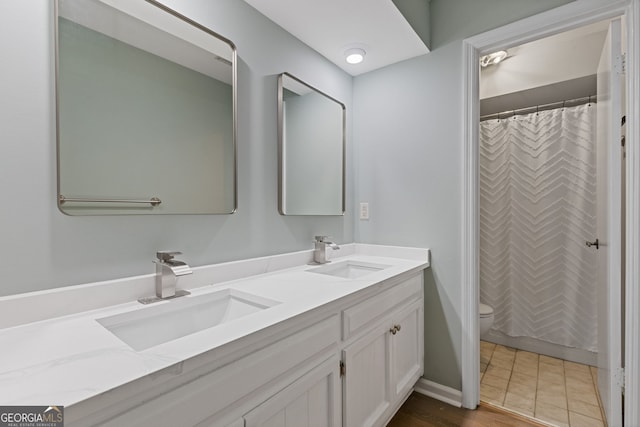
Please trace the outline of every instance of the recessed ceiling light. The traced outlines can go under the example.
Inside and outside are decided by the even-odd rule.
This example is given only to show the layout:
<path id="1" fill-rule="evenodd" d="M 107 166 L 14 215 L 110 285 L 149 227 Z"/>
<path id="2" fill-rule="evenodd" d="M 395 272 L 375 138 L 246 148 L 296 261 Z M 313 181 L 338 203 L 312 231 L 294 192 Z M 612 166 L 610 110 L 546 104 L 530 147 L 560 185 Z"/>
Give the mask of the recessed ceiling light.
<path id="1" fill-rule="evenodd" d="M 352 49 L 347 49 L 345 52 L 345 57 L 346 61 L 350 64 L 356 64 L 361 63 L 364 59 L 366 53 L 363 49 L 357 48 L 350 48 Z"/>
<path id="2" fill-rule="evenodd" d="M 481 57 L 480 60 L 480 64 L 482 67 L 486 67 L 490 65 L 494 65 L 497 64 L 506 58 L 507 58 L 508 54 L 506 51 L 499 51 Z"/>

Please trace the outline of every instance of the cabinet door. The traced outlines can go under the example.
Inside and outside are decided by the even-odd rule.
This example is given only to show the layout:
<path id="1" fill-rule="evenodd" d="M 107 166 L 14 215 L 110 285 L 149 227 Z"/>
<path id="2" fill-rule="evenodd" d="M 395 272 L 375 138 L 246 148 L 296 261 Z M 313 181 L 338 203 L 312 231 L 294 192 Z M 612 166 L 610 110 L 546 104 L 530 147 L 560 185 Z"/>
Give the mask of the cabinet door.
<path id="1" fill-rule="evenodd" d="M 339 360 L 336 355 L 306 374 L 253 410 L 245 415 L 245 427 L 339 427 L 341 411 L 339 366 Z"/>
<path id="2" fill-rule="evenodd" d="M 384 326 L 379 327 L 343 350 L 343 360 L 345 364 L 345 372 L 343 380 L 343 414 L 345 427 L 363 427 L 377 425 L 381 417 L 390 406 L 391 402 L 390 371 L 390 339 L 391 335 L 387 321 Z"/>
<path id="3" fill-rule="evenodd" d="M 391 336 L 391 364 L 392 382 L 394 397 L 408 393 L 414 386 L 417 381 L 423 373 L 424 360 L 423 309 L 422 301 L 419 301 L 400 311 L 394 318 L 392 329 L 396 328 L 396 333 Z"/>

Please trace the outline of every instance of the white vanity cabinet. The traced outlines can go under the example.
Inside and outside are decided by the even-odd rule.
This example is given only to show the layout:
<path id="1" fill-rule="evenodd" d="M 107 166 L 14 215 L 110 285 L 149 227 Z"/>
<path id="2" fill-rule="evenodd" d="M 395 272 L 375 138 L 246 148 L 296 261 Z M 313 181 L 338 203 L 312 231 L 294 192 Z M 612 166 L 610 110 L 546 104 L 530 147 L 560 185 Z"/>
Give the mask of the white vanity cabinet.
<path id="1" fill-rule="evenodd" d="M 164 371 L 121 386 L 118 390 L 83 402 L 69 410 L 68 425 L 136 426 L 263 427 L 354 427 L 384 426 L 407 398 L 423 371 L 423 271 L 414 271 L 380 281 L 322 306 L 258 331 L 253 335 L 175 365 Z"/>
<path id="2" fill-rule="evenodd" d="M 336 394 L 333 389 L 338 386 L 339 364 L 337 356 L 339 339 L 339 317 L 335 314 L 329 315 L 320 313 L 310 318 L 288 322 L 281 326 L 275 336 L 270 334 L 259 341 L 250 345 L 254 349 L 240 353 L 241 357 L 235 358 L 217 369 L 209 370 L 206 365 L 194 372 L 179 374 L 175 379 L 180 385 L 156 385 L 153 390 L 156 396 L 125 412 L 110 415 L 104 411 L 93 418 L 92 425 L 113 426 L 205 426 L 216 427 L 237 426 L 244 414 L 251 414 L 254 409 L 258 410 L 265 401 L 272 402 L 265 412 L 274 411 L 278 405 L 293 411 L 299 397 L 311 401 L 326 402 L 332 412 L 341 405 L 333 403 Z M 86 425 L 86 415 L 77 424 L 72 422 L 68 425 Z M 333 370 L 329 370 L 329 361 L 332 361 Z M 337 424 L 325 424 L 332 427 Z M 322 395 L 324 386 L 326 393 Z"/>
<path id="3" fill-rule="evenodd" d="M 236 425 L 243 427 L 352 427 L 381 426 L 386 423 L 408 395 L 423 372 L 423 281 L 421 272 L 371 297 L 356 299 L 354 303 L 341 311 L 343 340 L 339 351 L 249 412 Z"/>
<path id="4" fill-rule="evenodd" d="M 343 311 L 343 335 L 349 344 L 342 351 L 344 367 L 343 388 L 343 415 L 344 427 L 380 426 L 385 424 L 404 400 L 423 372 L 423 302 L 422 273 L 388 290 Z"/>
<path id="5" fill-rule="evenodd" d="M 239 421 L 237 426 L 252 427 L 359 427 L 384 425 L 408 395 L 423 372 L 423 281 L 421 272 L 373 296 L 357 300 L 350 306 L 341 310 L 343 339 L 340 351 L 245 415 L 243 424 Z"/>

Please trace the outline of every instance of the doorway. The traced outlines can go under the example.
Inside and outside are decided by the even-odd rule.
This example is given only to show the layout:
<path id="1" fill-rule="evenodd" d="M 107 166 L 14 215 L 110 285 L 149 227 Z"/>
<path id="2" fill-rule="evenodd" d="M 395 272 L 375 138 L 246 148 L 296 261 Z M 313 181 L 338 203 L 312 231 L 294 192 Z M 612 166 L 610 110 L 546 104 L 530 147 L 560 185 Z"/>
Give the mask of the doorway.
<path id="1" fill-rule="evenodd" d="M 606 173 L 606 165 L 597 165 L 596 105 L 598 65 L 610 22 L 602 21 L 514 47 L 502 52 L 498 63 L 481 59 L 480 86 L 479 173 L 480 260 L 479 269 L 481 307 L 494 314 L 487 316 L 481 311 L 480 400 L 554 425 L 602 425 L 604 417 L 597 391 L 598 321 L 597 250 L 595 245 L 585 246 L 585 240 L 594 241 L 597 235 L 597 177 Z M 493 319 L 490 331 L 487 319 Z"/>
<path id="2" fill-rule="evenodd" d="M 477 191 L 478 157 L 478 76 L 477 66 L 480 54 L 512 46 L 537 39 L 579 26 L 625 14 L 633 19 L 638 20 L 632 13 L 638 9 L 638 1 L 634 0 L 631 4 L 624 2 L 615 2 L 607 5 L 579 4 L 573 3 L 521 21 L 514 25 L 507 26 L 464 41 L 465 92 L 464 150 L 463 183 L 464 187 L 463 230 L 462 250 L 463 254 L 463 279 L 465 284 L 462 301 L 464 309 L 462 355 L 463 406 L 472 408 L 477 405 L 479 398 L 479 369 L 476 365 L 480 354 L 478 319 L 479 282 L 478 277 L 478 195 Z M 638 347 L 635 337 L 631 337 L 627 344 L 627 366 L 636 367 L 638 359 L 635 351 Z M 637 196 L 631 191 L 631 187 L 638 188 L 637 179 L 627 172 L 627 194 L 631 195 L 627 200 L 628 205 L 637 203 Z M 637 267 L 638 262 L 632 259 L 628 250 L 626 277 L 629 284 L 636 273 L 628 264 L 631 262 Z M 629 425 L 637 425 L 637 411 L 625 411 L 625 417 Z M 638 44 L 638 34 L 628 37 L 628 51 L 633 52 L 632 44 Z M 638 229 L 637 219 L 630 220 L 628 215 L 627 220 L 627 231 Z M 632 102 L 627 102 L 627 115 L 633 118 L 632 109 L 636 108 Z M 636 162 L 638 154 L 630 150 L 627 154 L 631 161 Z M 638 132 L 628 129 L 627 144 Z M 627 73 L 637 78 L 638 70 L 627 67 Z M 628 244 L 627 248 L 636 248 L 637 242 Z M 626 400 L 630 398 L 630 388 L 626 389 Z M 610 421 L 610 425 L 622 425 L 619 423 Z M 628 304 L 637 304 L 633 298 Z M 635 117 L 633 130 L 638 124 Z M 627 300 L 630 296 L 628 292 L 634 290 L 627 289 Z M 638 387 L 633 388 L 634 397 Z M 612 378 L 617 374 L 611 370 Z M 631 335 L 627 329 L 627 338 Z"/>

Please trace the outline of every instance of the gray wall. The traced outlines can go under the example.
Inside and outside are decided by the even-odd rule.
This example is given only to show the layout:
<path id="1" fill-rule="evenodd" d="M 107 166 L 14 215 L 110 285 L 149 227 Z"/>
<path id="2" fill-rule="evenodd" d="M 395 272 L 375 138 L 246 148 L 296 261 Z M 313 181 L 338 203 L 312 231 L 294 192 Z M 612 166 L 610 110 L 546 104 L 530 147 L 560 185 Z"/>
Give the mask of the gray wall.
<path id="1" fill-rule="evenodd" d="M 395 5 L 427 47 L 427 48 L 431 49 L 431 43 L 430 41 L 431 33 L 430 4 L 431 0 L 392 0 Z"/>
<path id="2" fill-rule="evenodd" d="M 432 249 L 432 269 L 425 276 L 425 378 L 461 390 L 461 347 L 462 337 L 460 308 L 462 287 L 460 272 L 461 268 L 462 140 L 460 121 L 462 117 L 462 40 L 467 37 L 565 3 L 564 0 L 531 2 L 527 0 L 510 1 L 484 0 L 431 0 L 432 30 L 431 34 L 432 50 L 429 54 L 359 76 L 354 81 L 355 203 L 368 200 L 371 220 L 360 222 L 356 229 L 356 242 L 428 247 Z"/>
<path id="3" fill-rule="evenodd" d="M 0 285 L 0 296 L 134 275 L 151 273 L 156 249 L 175 249 L 184 252 L 183 258 L 194 266 L 311 248 L 313 236 L 317 234 L 332 235 L 338 243 L 353 241 L 353 222 L 351 205 L 345 217 L 282 217 L 277 210 L 276 82 L 278 73 L 288 71 L 347 105 L 347 142 L 351 147 L 352 78 L 254 10 L 244 2 L 236 0 L 195 0 L 188 2 L 170 0 L 167 4 L 234 41 L 238 50 L 238 117 L 239 197 L 237 214 L 220 216 L 202 215 L 69 217 L 59 212 L 56 206 L 56 163 L 54 115 L 52 0 L 5 0 L 0 3 L 0 50 L 3 56 L 0 72 L 0 138 L 2 142 L 0 193 L 0 257 L 6 265 Z M 352 181 L 350 173 L 346 195 L 352 199 Z"/>
<path id="4" fill-rule="evenodd" d="M 463 39 L 526 17 L 572 2 L 573 0 L 479 0 L 431 0 L 431 36 L 432 50 L 452 42 L 459 41 Z"/>

